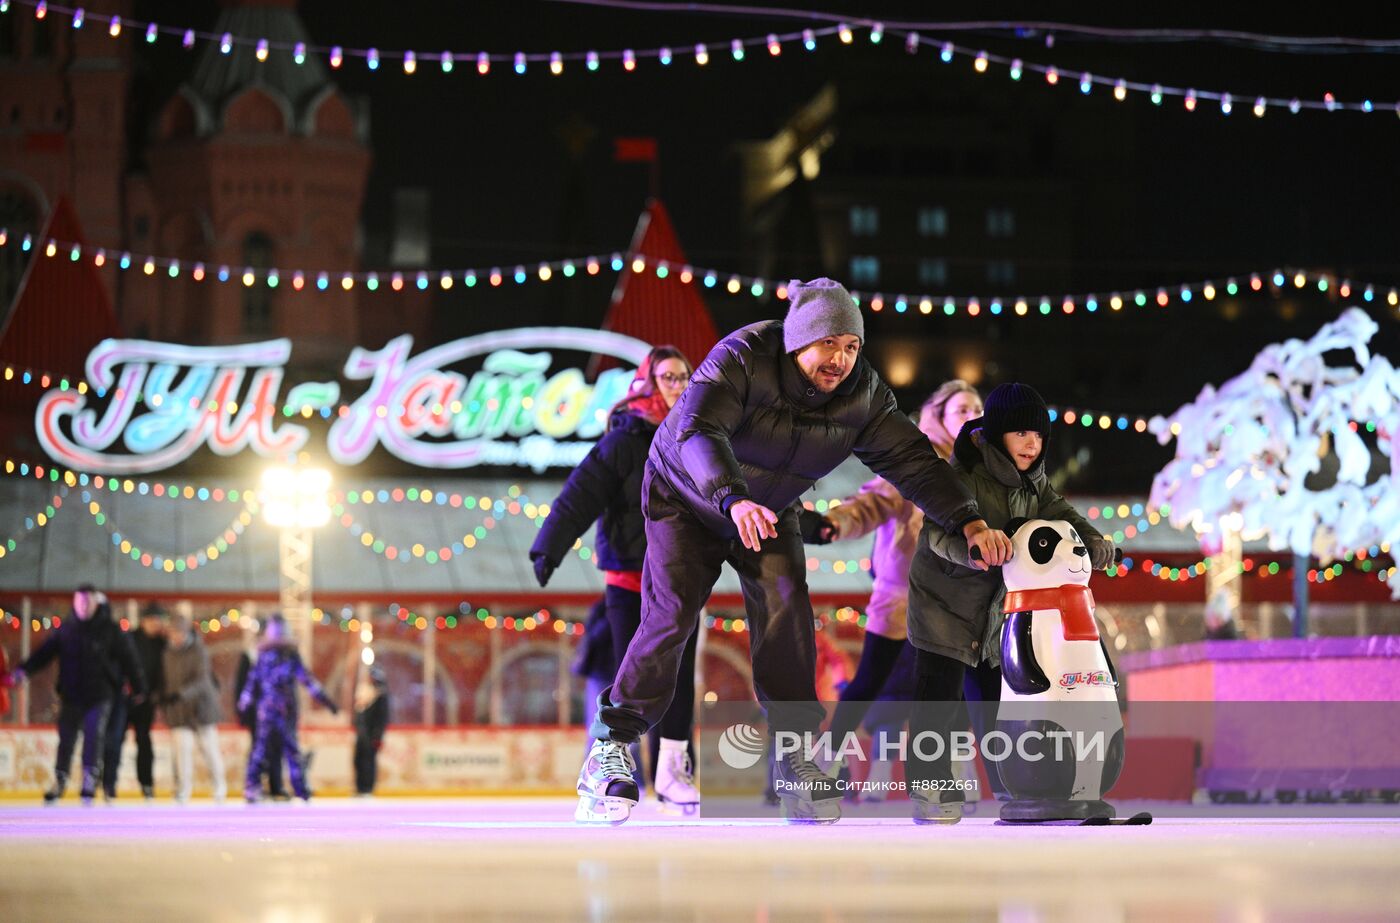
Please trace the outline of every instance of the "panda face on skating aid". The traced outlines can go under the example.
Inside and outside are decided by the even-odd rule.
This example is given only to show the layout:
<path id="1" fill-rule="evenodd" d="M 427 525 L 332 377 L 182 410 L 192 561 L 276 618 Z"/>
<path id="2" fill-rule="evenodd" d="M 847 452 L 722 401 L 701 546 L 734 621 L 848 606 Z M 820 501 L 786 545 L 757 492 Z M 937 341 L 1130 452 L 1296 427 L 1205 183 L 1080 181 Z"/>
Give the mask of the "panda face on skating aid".
<path id="1" fill-rule="evenodd" d="M 1087 547 L 1073 527 L 1065 521 L 1030 520 L 1021 525 L 1011 536 L 1014 549 L 1012 559 L 1002 567 L 1003 579 L 1009 591 L 1039 589 L 1071 585 L 1087 585 L 1093 570 Z"/>

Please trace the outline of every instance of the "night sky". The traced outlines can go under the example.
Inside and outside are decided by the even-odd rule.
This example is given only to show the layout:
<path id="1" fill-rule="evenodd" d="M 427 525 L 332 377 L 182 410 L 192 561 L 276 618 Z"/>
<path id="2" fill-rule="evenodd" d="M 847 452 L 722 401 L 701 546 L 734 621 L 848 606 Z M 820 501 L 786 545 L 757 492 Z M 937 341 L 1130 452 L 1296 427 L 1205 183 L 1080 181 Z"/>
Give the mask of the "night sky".
<path id="1" fill-rule="evenodd" d="M 499 64 L 483 79 L 467 61 L 446 77 L 428 60 L 409 78 L 389 56 L 377 75 L 349 63 L 334 78 L 347 93 L 370 101 L 373 160 L 363 217 L 367 269 L 384 246 L 395 189 L 425 186 L 431 193 L 432 266 L 510 264 L 625 249 L 649 190 L 645 166 L 612 162 L 612 138 L 654 136 L 660 147 L 660 194 L 694 263 L 751 273 L 755 255 L 744 251 L 735 142 L 769 137 L 828 80 L 880 81 L 861 123 L 878 131 L 880 111 L 899 118 L 927 107 L 932 125 L 1012 118 L 1028 125 L 994 159 L 999 177 L 1061 177 L 1075 193 L 1069 258 L 1023 268 L 1018 289 L 1103 291 L 1286 266 L 1314 266 L 1382 284 L 1400 282 L 1396 253 L 1400 189 L 1394 178 L 1400 123 L 1394 111 L 1250 115 L 1253 94 L 1393 101 L 1400 97 L 1395 54 L 1313 55 L 1269 53 L 1223 44 L 1089 44 L 1058 35 L 1056 42 L 950 35 L 957 43 L 1061 66 L 1067 77 L 1055 89 L 1033 74 L 1014 84 L 1003 69 L 978 77 L 965 58 L 946 66 L 928 51 L 911 58 L 894 36 L 873 47 L 863 32 L 850 49 L 825 38 L 815 54 L 790 44 L 778 60 L 752 49 L 743 64 L 729 59 L 729 39 L 802 28 L 791 20 L 605 10 L 551 2 L 357 3 L 310 0 L 298 8 L 315 41 L 352 47 L 560 51 L 674 45 L 677 59 L 668 69 L 643 59 L 633 75 L 614 63 L 591 75 L 575 63 L 559 78 L 537 64 L 524 77 Z M 1339 302 L 1311 291 L 1277 299 L 1244 299 L 1233 314 L 1198 302 L 1130 317 L 962 318 L 882 315 L 871 323 L 871 357 L 880 367 L 882 343 L 916 343 L 926 359 L 916 384 L 899 396 L 910 407 L 954 369 L 960 351 L 975 350 L 991 361 L 983 385 L 1016 378 L 1032 382 L 1054 403 L 1127 413 L 1166 412 L 1244 368 L 1261 345 L 1308 334 L 1339 312 Z M 1124 6 L 979 4 L 974 8 L 860 3 L 862 14 L 898 18 L 1061 18 L 1093 25 L 1232 28 L 1296 34 L 1390 37 L 1397 32 L 1373 21 L 1284 18 L 1279 6 L 1257 8 L 1268 16 L 1231 15 L 1227 8 L 1172 5 L 1163 17 L 1146 23 Z M 444 298 L 432 325 L 439 340 L 490 327 L 508 308 L 513 323 L 602 320 L 613 281 L 611 277 Z M 1146 478 L 1171 455 L 1144 437 L 1075 435 L 1095 458 L 1085 489 L 1144 491 Z M 1082 98 L 1073 77 L 1080 72 L 1247 94 L 1227 119 L 1208 101 L 1192 114 L 1171 98 L 1158 110 L 1140 93 L 1119 104 L 1104 87 Z M 153 113 L 189 71 L 177 46 L 138 51 L 136 127 Z M 216 2 L 137 2 L 135 14 L 175 25 L 212 26 Z M 742 297 L 711 299 L 720 330 L 779 314 L 782 306 Z M 1380 352 L 1400 357 L 1395 314 L 1377 304 Z M 713 42 L 711 65 L 699 70 L 686 50 L 697 41 Z M 564 139 L 579 132 L 591 138 L 581 157 L 571 158 Z M 793 266 L 812 266 L 816 254 L 792 252 Z M 950 286 L 962 294 L 988 294 L 983 286 Z M 839 12 L 841 4 L 806 4 Z"/>

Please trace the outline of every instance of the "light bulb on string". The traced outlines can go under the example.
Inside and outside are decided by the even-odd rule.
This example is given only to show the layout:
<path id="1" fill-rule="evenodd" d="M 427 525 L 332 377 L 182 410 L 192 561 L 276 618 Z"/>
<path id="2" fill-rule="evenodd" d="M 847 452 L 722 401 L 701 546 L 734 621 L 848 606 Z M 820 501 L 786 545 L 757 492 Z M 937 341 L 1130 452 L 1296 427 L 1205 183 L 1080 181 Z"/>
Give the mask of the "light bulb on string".
<path id="1" fill-rule="evenodd" d="M 1126 80 L 1120 79 L 1115 82 L 1114 95 L 1115 99 L 1120 102 L 1125 100 L 1127 96 Z"/>
<path id="2" fill-rule="evenodd" d="M 953 59 L 955 51 L 954 45 L 950 42 L 945 42 L 941 49 L 940 58 L 945 63 L 951 63 Z"/>
<path id="3" fill-rule="evenodd" d="M 440 62 L 442 73 L 451 73 L 455 67 L 454 57 L 452 53 L 448 51 L 443 51 L 440 57 Z"/>
<path id="4" fill-rule="evenodd" d="M 526 73 L 527 67 L 527 62 L 526 55 L 522 52 L 516 52 L 514 59 L 514 70 L 517 75 L 522 75 Z"/>
<path id="5" fill-rule="evenodd" d="M 853 33 L 850 27 L 845 23 L 838 24 L 838 39 L 844 44 L 851 44 L 853 40 Z"/>
<path id="6" fill-rule="evenodd" d="M 330 53 L 329 59 L 329 63 L 332 69 L 339 69 L 343 63 L 343 49 L 339 46 L 333 46 Z"/>
<path id="7" fill-rule="evenodd" d="M 491 64 L 489 54 L 483 51 L 478 54 L 477 59 L 477 70 L 480 75 L 484 76 L 489 73 Z"/>
<path id="8" fill-rule="evenodd" d="M 917 32 L 911 32 L 906 36 L 905 45 L 905 51 L 909 54 L 915 54 L 918 50 L 920 42 L 920 37 Z"/>
<path id="9" fill-rule="evenodd" d="M 557 51 L 550 53 L 549 67 L 551 74 L 557 76 L 563 73 L 563 63 L 561 53 Z M 589 70 L 596 70 L 595 64 L 590 58 L 589 65 Z"/>
<path id="10" fill-rule="evenodd" d="M 1231 94 L 1227 93 L 1224 93 L 1221 98 L 1220 105 L 1221 111 L 1223 115 L 1228 116 L 1233 112 L 1233 104 Z"/>
<path id="11" fill-rule="evenodd" d="M 187 29 L 184 33 L 182 39 L 182 47 L 187 50 L 192 49 L 195 44 L 195 34 L 193 30 Z"/>
<path id="12" fill-rule="evenodd" d="M 255 58 L 260 63 L 266 62 L 269 52 L 269 47 L 267 39 L 258 39 L 255 49 Z"/>
<path id="13" fill-rule="evenodd" d="M 815 34 L 813 30 L 809 29 L 804 29 L 802 33 L 802 40 L 804 48 L 808 51 L 814 51 L 817 46 Z"/>
<path id="14" fill-rule="evenodd" d="M 672 50 L 668 47 L 662 47 L 658 53 L 658 57 L 659 63 L 663 66 L 668 66 L 672 63 L 673 57 Z"/>
<path id="15" fill-rule="evenodd" d="M 1194 89 L 1188 89 L 1184 102 L 1185 109 L 1189 112 L 1194 112 L 1197 105 L 1197 99 Z"/>
<path id="16" fill-rule="evenodd" d="M 740 62 L 744 60 L 745 53 L 742 41 L 738 39 L 734 39 L 731 43 L 731 53 L 733 58 L 736 62 Z"/>
<path id="17" fill-rule="evenodd" d="M 1163 101 L 1163 91 L 1161 85 L 1155 84 L 1151 87 L 1150 94 L 1150 100 L 1155 105 L 1161 105 Z"/>
<path id="18" fill-rule="evenodd" d="M 781 54 L 781 46 L 775 34 L 769 34 L 766 41 L 768 50 L 771 56 L 776 57 Z"/>
<path id="19" fill-rule="evenodd" d="M 982 74 L 986 72 L 988 68 L 988 61 L 987 52 L 981 50 L 974 60 L 974 68 L 977 73 Z"/>
<path id="20" fill-rule="evenodd" d="M 367 66 L 372 71 L 377 71 L 380 61 L 379 51 L 375 48 L 369 48 L 367 54 Z"/>
<path id="21" fill-rule="evenodd" d="M 630 73 L 636 70 L 636 60 L 634 51 L 631 49 L 624 50 L 622 59 L 624 70 Z"/>
<path id="22" fill-rule="evenodd" d="M 222 54 L 227 55 L 231 53 L 233 45 L 233 38 L 231 33 L 224 33 L 221 38 L 219 47 Z"/>
<path id="23" fill-rule="evenodd" d="M 297 42 L 294 47 L 293 56 L 294 63 L 298 65 L 304 65 L 306 58 L 306 44 L 303 42 Z"/>
<path id="24" fill-rule="evenodd" d="M 413 75 L 416 71 L 417 65 L 416 54 L 412 51 L 406 51 L 404 55 L 403 64 L 403 70 L 406 75 Z"/>
<path id="25" fill-rule="evenodd" d="M 1057 85 L 1059 78 L 1058 70 L 1052 66 L 1046 72 L 1046 81 L 1051 85 Z"/>
<path id="26" fill-rule="evenodd" d="M 1092 89 L 1093 81 L 1092 76 L 1086 72 L 1081 74 L 1079 83 L 1079 87 L 1082 94 L 1088 95 Z"/>
<path id="27" fill-rule="evenodd" d="M 113 16 L 110 21 L 108 30 L 109 34 L 112 38 L 116 38 L 120 36 L 122 29 L 122 19 L 118 16 Z"/>
<path id="28" fill-rule="evenodd" d="M 1010 72 L 1010 76 L 1013 81 L 1018 81 L 1022 78 L 1023 70 L 1023 65 L 1021 59 L 1014 59 L 1011 65 Z"/>
<path id="29" fill-rule="evenodd" d="M 1262 117 L 1266 114 L 1267 102 L 1265 98 L 1261 96 L 1256 99 L 1253 108 L 1253 114 L 1257 117 Z"/>
<path id="30" fill-rule="evenodd" d="M 81 29 L 85 18 L 85 10 L 81 7 L 74 10 L 72 20 L 72 29 L 77 30 Z"/>
<path id="31" fill-rule="evenodd" d="M 702 43 L 695 45 L 695 60 L 697 65 L 702 66 L 706 65 L 709 60 L 708 48 Z"/>
<path id="32" fill-rule="evenodd" d="M 883 38 L 884 32 L 884 24 L 880 22 L 876 22 L 871 26 L 870 41 L 874 44 L 880 44 Z"/>
<path id="33" fill-rule="evenodd" d="M 145 39 L 148 44 L 153 44 L 157 40 L 158 34 L 158 26 L 153 22 L 147 25 L 145 33 Z"/>
<path id="34" fill-rule="evenodd" d="M 1291 99 L 1288 105 L 1289 110 L 1291 114 L 1298 114 L 1301 110 L 1301 103 L 1299 99 L 1295 97 L 1296 98 Z"/>

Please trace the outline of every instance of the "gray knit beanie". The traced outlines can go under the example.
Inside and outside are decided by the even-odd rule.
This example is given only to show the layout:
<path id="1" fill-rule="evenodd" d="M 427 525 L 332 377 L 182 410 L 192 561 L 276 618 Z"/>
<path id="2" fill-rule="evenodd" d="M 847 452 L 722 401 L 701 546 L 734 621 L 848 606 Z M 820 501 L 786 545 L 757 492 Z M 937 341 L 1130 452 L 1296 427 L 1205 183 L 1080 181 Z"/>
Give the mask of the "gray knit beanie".
<path id="1" fill-rule="evenodd" d="M 805 283 L 794 279 L 788 286 L 789 309 L 784 322 L 784 347 L 787 352 L 795 352 L 825 337 L 850 334 L 857 336 L 864 344 L 865 336 L 863 317 L 848 291 L 839 283 L 827 278 L 819 278 Z"/>

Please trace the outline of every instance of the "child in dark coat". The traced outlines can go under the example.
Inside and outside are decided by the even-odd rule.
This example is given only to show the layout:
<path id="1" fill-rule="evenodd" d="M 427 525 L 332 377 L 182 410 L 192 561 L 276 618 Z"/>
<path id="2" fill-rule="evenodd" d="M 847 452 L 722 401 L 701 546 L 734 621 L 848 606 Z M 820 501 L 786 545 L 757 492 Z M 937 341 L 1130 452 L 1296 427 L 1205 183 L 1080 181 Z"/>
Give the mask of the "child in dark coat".
<path id="1" fill-rule="evenodd" d="M 377 774 L 377 755 L 386 732 L 389 719 L 389 702 L 387 678 L 382 668 L 376 666 L 369 669 L 367 680 L 356 692 L 354 724 L 356 733 L 354 756 L 354 765 L 357 796 L 373 795 Z"/>
<path id="2" fill-rule="evenodd" d="M 966 540 L 926 522 L 911 568 L 908 619 L 909 640 L 916 649 L 917 706 L 910 724 L 910 740 L 925 732 L 939 733 L 946 742 L 950 728 L 965 725 L 959 718 L 965 672 L 986 662 L 998 664 L 1003 587 L 1000 574 L 971 558 Z M 966 422 L 954 445 L 953 469 L 972 493 L 990 528 L 1001 529 L 1016 518 L 1067 520 L 1085 540 L 1095 569 L 1104 568 L 1112 561 L 1115 548 L 1049 484 L 1045 458 L 1051 422 L 1047 405 L 1034 389 L 1018 382 L 1000 385 L 986 397 L 983 417 Z M 947 748 L 937 760 L 911 760 L 908 766 L 916 823 L 952 823 L 960 819 L 964 793 L 949 787 L 952 777 Z M 993 676 L 986 693 L 999 690 L 999 677 Z"/>
<path id="3" fill-rule="evenodd" d="M 294 793 L 303 800 L 309 800 L 310 792 L 305 780 L 297 733 L 298 711 L 296 688 L 298 682 L 305 686 L 311 695 L 334 715 L 339 709 L 304 665 L 292 641 L 288 627 L 279 613 L 269 619 L 257 659 L 238 702 L 238 711 L 244 711 L 257 702 L 257 730 L 249 758 L 244 796 L 249 803 L 256 803 L 261 797 L 260 777 L 270 741 L 275 737 L 280 739 Z"/>

